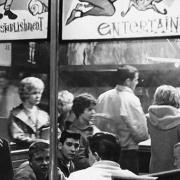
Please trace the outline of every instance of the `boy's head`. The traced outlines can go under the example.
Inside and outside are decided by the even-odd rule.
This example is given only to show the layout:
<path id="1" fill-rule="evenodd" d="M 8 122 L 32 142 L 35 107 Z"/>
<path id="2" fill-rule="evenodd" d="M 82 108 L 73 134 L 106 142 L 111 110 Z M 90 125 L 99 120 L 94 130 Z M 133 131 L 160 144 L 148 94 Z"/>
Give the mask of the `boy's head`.
<path id="1" fill-rule="evenodd" d="M 116 82 L 116 84 L 128 86 L 129 87 L 130 87 L 133 91 L 138 83 L 139 76 L 139 72 L 137 68 L 129 65 L 120 65 L 115 74 L 115 78 L 113 79 L 117 79 Z"/>
<path id="2" fill-rule="evenodd" d="M 44 83 L 41 79 L 34 77 L 27 77 L 23 79 L 22 79 L 19 86 L 19 93 L 20 97 L 23 102 L 27 100 L 28 98 L 29 100 L 30 95 L 31 95 L 36 92 L 38 91 L 38 94 L 39 92 L 41 96 L 44 89 Z"/>
<path id="3" fill-rule="evenodd" d="M 49 143 L 43 140 L 36 142 L 30 145 L 29 150 L 29 163 L 30 165 L 37 177 L 42 177 L 46 178 L 48 176 L 49 164 L 49 155 L 50 157 L 49 150 Z"/>
<path id="4" fill-rule="evenodd" d="M 178 143 L 174 145 L 174 166 L 179 169 L 180 167 L 180 143 Z"/>
<path id="5" fill-rule="evenodd" d="M 70 160 L 74 159 L 75 156 L 77 151 L 79 150 L 80 140 L 81 135 L 79 133 L 75 133 L 70 131 L 63 131 L 59 140 L 59 142 L 58 147 L 62 154 L 65 159 L 69 161 Z"/>
<path id="6" fill-rule="evenodd" d="M 99 132 L 92 136 L 88 137 L 89 144 L 92 155 L 97 156 L 102 160 L 108 160 L 118 162 L 120 154 L 120 149 L 121 151 L 119 139 L 113 134 L 111 133 L 103 132 Z"/>
<path id="7" fill-rule="evenodd" d="M 90 94 L 86 93 L 82 93 L 84 94 L 80 94 L 74 98 L 73 103 L 72 110 L 74 113 L 76 117 L 77 118 L 79 118 L 86 110 L 87 112 L 87 113 L 91 114 L 91 112 L 93 113 L 95 105 L 96 105 L 96 100 L 94 96 Z"/>

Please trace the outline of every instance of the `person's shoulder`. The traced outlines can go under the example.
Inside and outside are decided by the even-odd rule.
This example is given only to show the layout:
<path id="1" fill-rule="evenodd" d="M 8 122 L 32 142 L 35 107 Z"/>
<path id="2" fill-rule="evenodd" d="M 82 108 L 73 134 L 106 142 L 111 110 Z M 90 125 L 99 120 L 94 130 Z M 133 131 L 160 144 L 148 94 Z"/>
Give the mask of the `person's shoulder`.
<path id="1" fill-rule="evenodd" d="M 120 177 L 118 178 L 132 177 L 130 178 L 135 177 L 139 177 L 137 175 L 130 171 L 126 169 L 120 169 L 116 171 L 115 170 L 112 174 L 112 177 L 118 177 L 116 178 Z"/>
<path id="2" fill-rule="evenodd" d="M 37 106 L 39 113 L 40 114 L 44 116 L 49 117 L 49 114 L 45 111 L 38 107 Z"/>
<path id="3" fill-rule="evenodd" d="M 23 106 L 24 105 L 20 104 L 19 105 L 15 107 L 11 110 L 11 114 L 16 115 L 21 111 L 23 110 Z"/>
<path id="4" fill-rule="evenodd" d="M 38 119 L 42 122 L 49 123 L 50 118 L 49 114 L 45 111 L 41 109 L 38 107 Z"/>
<path id="5" fill-rule="evenodd" d="M 17 170 L 15 174 L 15 179 L 14 177 L 15 180 L 18 179 L 18 180 L 22 178 L 23 179 L 24 178 L 28 178 L 26 179 L 30 178 L 31 179 L 30 177 L 34 177 L 35 179 L 35 175 L 33 170 L 30 166 L 28 161 L 27 161 L 23 163 L 22 163 Z"/>
<path id="6" fill-rule="evenodd" d="M 111 89 L 110 89 L 104 92 L 99 95 L 98 99 L 100 99 L 111 96 L 113 93 L 114 95 L 115 89 L 115 88 Z"/>
<path id="7" fill-rule="evenodd" d="M 89 168 L 87 168 L 85 169 L 79 170 L 71 173 L 68 179 L 74 180 L 79 179 L 81 179 L 81 177 L 87 178 L 86 177 L 85 175 L 88 174 L 89 170 L 88 172 Z"/>
<path id="8" fill-rule="evenodd" d="M 81 133 L 79 129 L 76 127 L 74 122 L 72 122 L 72 123 L 68 128 L 67 130 L 70 132 L 75 133 Z"/>

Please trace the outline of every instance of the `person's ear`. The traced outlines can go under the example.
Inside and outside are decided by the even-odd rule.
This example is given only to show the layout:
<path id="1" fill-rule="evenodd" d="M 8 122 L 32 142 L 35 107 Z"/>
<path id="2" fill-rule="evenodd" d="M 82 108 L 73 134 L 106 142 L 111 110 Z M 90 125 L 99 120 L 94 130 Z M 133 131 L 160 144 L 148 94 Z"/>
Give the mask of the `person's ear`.
<path id="1" fill-rule="evenodd" d="M 97 152 L 94 152 L 93 154 L 95 158 L 97 161 L 101 160 L 101 159 Z"/>
<path id="2" fill-rule="evenodd" d="M 32 163 L 30 159 L 29 160 L 29 164 L 32 168 Z"/>
<path id="3" fill-rule="evenodd" d="M 130 85 L 130 78 L 127 78 L 124 83 L 124 85 L 129 87 Z"/>
<path id="4" fill-rule="evenodd" d="M 62 144 L 61 142 L 58 142 L 58 149 L 61 150 L 63 145 Z"/>

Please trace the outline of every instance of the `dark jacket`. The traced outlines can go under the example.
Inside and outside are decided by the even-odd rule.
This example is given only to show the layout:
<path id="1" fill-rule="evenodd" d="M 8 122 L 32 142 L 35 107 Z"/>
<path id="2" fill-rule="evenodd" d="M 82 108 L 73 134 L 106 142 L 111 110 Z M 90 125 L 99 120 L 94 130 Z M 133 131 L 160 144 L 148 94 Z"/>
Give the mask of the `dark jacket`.
<path id="1" fill-rule="evenodd" d="M 87 137 L 101 131 L 92 123 L 90 123 L 86 125 L 85 124 L 81 124 L 78 120 L 75 119 L 71 125 L 70 124 L 69 130 L 70 130 L 77 133 L 81 134 L 80 142 L 80 146 L 79 151 L 78 151 L 76 156 L 73 161 L 75 165 L 75 170 L 79 170 L 87 168 L 90 166 L 89 161 L 89 147 Z"/>
<path id="2" fill-rule="evenodd" d="M 7 141 L 1 138 L 0 141 L 0 180 L 12 180 L 13 178 L 13 169 L 11 159 L 10 153 L 9 146 Z"/>
<path id="3" fill-rule="evenodd" d="M 70 173 L 75 171 L 74 163 L 72 161 L 68 162 L 70 163 L 69 169 L 68 167 L 66 162 L 67 162 L 60 151 L 58 153 L 58 168 L 60 168 L 60 169 L 63 173 L 65 177 L 69 177 Z"/>

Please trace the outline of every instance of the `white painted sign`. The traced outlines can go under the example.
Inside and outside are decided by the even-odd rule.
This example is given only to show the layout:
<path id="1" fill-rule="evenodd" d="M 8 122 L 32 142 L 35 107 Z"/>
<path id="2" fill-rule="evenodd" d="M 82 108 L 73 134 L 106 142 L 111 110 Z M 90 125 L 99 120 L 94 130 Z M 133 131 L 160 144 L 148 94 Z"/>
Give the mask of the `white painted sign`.
<path id="1" fill-rule="evenodd" d="M 180 36 L 180 0 L 63 0 L 63 6 L 62 29 L 62 40 L 67 40 L 100 39 L 133 38 L 149 37 Z"/>
<path id="2" fill-rule="evenodd" d="M 0 0 L 1 4 L 0 9 L 0 40 L 10 40 L 39 39 L 43 39 L 47 38 L 48 22 L 48 0 L 8 0 L 1 2 L 3 0 Z"/>

